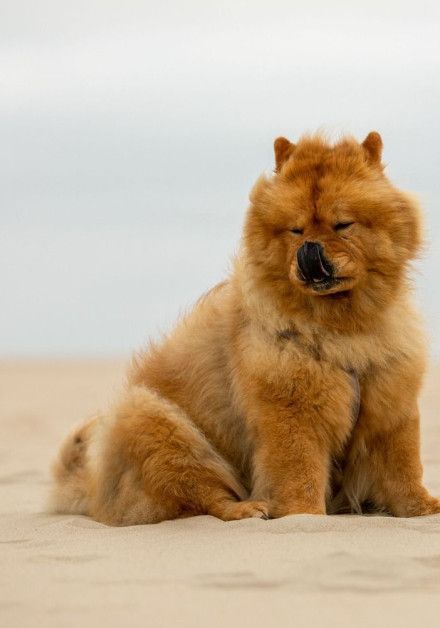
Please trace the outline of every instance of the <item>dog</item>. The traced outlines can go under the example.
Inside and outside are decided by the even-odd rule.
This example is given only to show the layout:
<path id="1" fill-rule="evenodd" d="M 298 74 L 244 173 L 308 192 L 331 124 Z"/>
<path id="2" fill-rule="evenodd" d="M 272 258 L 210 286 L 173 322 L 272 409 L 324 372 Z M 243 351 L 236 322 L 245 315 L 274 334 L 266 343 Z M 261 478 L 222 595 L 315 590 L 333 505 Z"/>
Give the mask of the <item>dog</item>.
<path id="1" fill-rule="evenodd" d="M 241 246 L 229 278 L 204 295 L 168 337 L 132 358 L 123 395 L 106 414 L 94 417 L 68 437 L 55 463 L 52 511 L 84 514 L 110 525 L 144 524 L 207 513 L 226 521 L 250 517 L 271 518 L 303 513 L 320 515 L 341 512 L 361 513 L 372 508 L 401 518 L 440 513 L 440 502 L 424 489 L 420 456 L 418 397 L 426 364 L 424 333 L 410 301 L 409 269 L 422 244 L 419 207 L 413 198 L 395 188 L 383 172 L 381 136 L 372 131 L 361 144 L 349 136 L 333 145 L 321 135 L 303 136 L 296 145 L 282 137 L 274 140 L 275 166 L 273 175 L 260 177 L 252 190 Z"/>

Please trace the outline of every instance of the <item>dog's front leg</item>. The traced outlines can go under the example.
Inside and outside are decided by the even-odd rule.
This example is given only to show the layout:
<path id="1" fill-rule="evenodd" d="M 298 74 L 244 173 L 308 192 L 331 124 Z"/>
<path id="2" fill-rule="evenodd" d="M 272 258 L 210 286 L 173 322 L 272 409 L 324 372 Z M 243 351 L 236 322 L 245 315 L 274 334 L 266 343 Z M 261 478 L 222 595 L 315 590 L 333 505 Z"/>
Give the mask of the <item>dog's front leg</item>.
<path id="1" fill-rule="evenodd" d="M 440 501 L 428 493 L 422 482 L 422 465 L 420 460 L 419 443 L 419 420 L 418 413 L 415 409 L 409 416 L 405 414 L 396 419 L 391 429 L 384 429 L 379 433 L 365 436 L 362 449 L 365 453 L 354 463 L 353 467 L 357 467 L 357 476 L 361 469 L 367 480 L 365 484 L 370 486 L 367 496 L 379 507 L 387 511 L 395 516 L 406 517 L 440 513 Z"/>
<path id="2" fill-rule="evenodd" d="M 351 430 L 352 422 L 351 412 L 353 392 L 349 375 L 343 372 L 330 373 L 318 368 L 312 374 L 297 373 L 290 381 L 295 383 L 289 387 L 280 386 L 280 381 L 273 383 L 260 381 L 251 402 L 250 417 L 255 442 L 254 459 L 253 497 L 268 500 L 270 516 L 275 517 L 299 513 L 326 514 L 326 494 L 328 489 L 331 457 L 341 448 Z"/>
<path id="3" fill-rule="evenodd" d="M 345 482 L 349 493 L 354 491 L 350 487 L 364 487 L 364 493 L 359 496 L 361 501 L 365 498 L 372 500 L 377 506 L 396 516 L 407 517 L 440 513 L 440 501 L 428 493 L 422 482 L 423 471 L 420 456 L 419 419 L 417 400 L 420 384 L 420 373 L 410 364 L 396 364 L 386 370 L 374 371 L 363 381 L 361 411 L 358 424 L 349 454 Z"/>
<path id="4" fill-rule="evenodd" d="M 328 448 L 310 427 L 308 416 L 297 416 L 286 408 L 278 407 L 265 408 L 264 414 L 258 420 L 256 428 L 256 440 L 257 444 L 254 461 L 254 493 L 263 495 L 269 501 L 269 512 L 271 517 L 279 517 L 284 515 L 305 513 L 314 514 L 326 514 L 325 502 L 329 473 L 329 455 Z"/>

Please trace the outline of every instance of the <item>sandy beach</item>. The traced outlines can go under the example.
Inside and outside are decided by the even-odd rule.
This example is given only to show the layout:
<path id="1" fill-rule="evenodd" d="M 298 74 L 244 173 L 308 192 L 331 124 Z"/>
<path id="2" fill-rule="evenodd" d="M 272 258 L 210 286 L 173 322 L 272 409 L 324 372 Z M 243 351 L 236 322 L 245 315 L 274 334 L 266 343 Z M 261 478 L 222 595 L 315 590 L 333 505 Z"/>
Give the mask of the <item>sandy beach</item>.
<path id="1" fill-rule="evenodd" d="M 44 511 L 49 482 L 49 467 L 61 439 L 72 426 L 99 408 L 105 408 L 121 384 L 124 360 L 79 360 L 47 361 L 29 360 L 0 362 L 0 506 L 1 510 L 0 545 L 1 558 L 0 623 L 4 627 L 137 626 L 269 626 L 276 625 L 309 626 L 438 626 L 440 609 L 440 516 L 410 519 L 348 516 L 295 516 L 271 521 L 253 520 L 225 523 L 210 517 L 199 517 L 149 526 L 110 528 L 81 516 L 53 516 Z M 437 366 L 428 373 L 421 405 L 423 450 L 426 483 L 433 493 L 440 495 L 440 370 Z"/>

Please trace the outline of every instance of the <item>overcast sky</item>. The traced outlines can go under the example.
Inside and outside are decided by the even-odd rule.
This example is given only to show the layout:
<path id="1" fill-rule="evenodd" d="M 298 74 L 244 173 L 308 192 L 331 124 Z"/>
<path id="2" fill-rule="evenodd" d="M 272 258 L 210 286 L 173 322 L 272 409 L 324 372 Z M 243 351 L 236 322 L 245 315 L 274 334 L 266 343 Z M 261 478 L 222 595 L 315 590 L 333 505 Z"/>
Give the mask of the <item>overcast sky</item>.
<path id="1" fill-rule="evenodd" d="M 0 335 L 1 355 L 95 355 L 126 354 L 163 330 L 204 291 L 225 276 L 237 245 L 249 190 L 259 173 L 273 168 L 272 141 L 280 133 L 295 140 L 302 132 L 325 128 L 336 138 L 346 131 L 362 139 L 372 128 L 382 132 L 389 175 L 395 183 L 418 194 L 426 210 L 427 249 L 415 275 L 417 298 L 427 317 L 433 355 L 440 358 L 440 121 L 440 11 L 438 2 L 284 2 L 184 0 L 156 2 L 7 0 L 0 3 L 0 62 L 1 212 L 0 245 L 2 297 Z"/>

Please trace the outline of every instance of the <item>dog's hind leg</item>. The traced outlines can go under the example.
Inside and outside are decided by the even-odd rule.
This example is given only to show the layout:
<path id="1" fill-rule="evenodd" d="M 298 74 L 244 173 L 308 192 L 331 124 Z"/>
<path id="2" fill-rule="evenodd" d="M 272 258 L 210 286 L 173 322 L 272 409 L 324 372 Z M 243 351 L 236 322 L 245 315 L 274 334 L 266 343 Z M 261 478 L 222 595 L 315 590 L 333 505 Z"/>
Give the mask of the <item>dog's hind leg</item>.
<path id="1" fill-rule="evenodd" d="M 200 514 L 210 514 L 225 520 L 253 517 L 265 518 L 267 514 L 265 502 L 246 501 L 247 494 L 237 478 L 232 468 L 219 454 L 183 410 L 151 390 L 141 386 L 135 386 L 128 390 L 121 403 L 115 407 L 102 447 L 100 468 L 96 479 L 96 495 L 92 505 L 91 515 L 98 520 L 114 525 L 129 525 L 156 522 L 161 520 Z"/>

